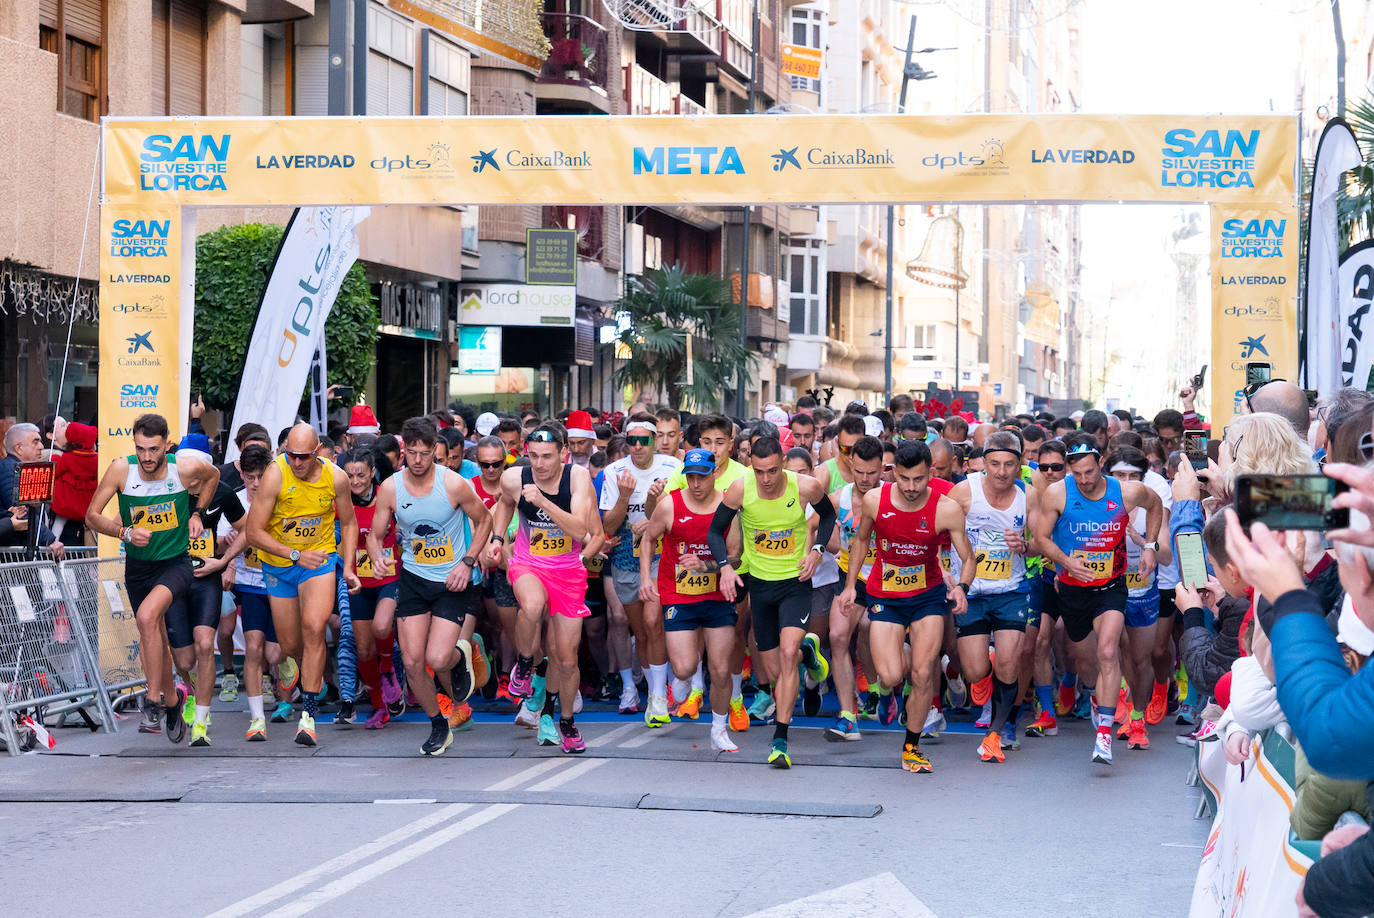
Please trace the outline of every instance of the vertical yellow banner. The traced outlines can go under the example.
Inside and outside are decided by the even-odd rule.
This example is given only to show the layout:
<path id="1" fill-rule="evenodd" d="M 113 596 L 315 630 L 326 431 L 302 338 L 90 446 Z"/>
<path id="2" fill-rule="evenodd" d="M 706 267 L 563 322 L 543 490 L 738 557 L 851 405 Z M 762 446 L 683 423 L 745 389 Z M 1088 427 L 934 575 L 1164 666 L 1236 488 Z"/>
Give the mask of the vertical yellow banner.
<path id="1" fill-rule="evenodd" d="M 1216 204 L 1211 207 L 1211 270 L 1213 311 L 1212 334 L 1212 437 L 1218 438 L 1234 416 L 1243 412 L 1246 363 L 1269 363 L 1273 379 L 1297 380 L 1297 283 L 1299 219 L 1296 205 L 1246 206 Z"/>

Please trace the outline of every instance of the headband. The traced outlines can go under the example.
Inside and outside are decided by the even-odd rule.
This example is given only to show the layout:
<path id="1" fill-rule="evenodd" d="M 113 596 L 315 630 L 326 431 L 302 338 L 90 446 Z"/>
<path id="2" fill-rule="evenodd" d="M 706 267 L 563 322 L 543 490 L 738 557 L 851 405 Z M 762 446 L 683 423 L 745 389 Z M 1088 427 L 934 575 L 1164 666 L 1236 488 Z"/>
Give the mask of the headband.
<path id="1" fill-rule="evenodd" d="M 1142 470 L 1136 465 L 1125 462 L 1116 462 L 1109 471 L 1113 474 L 1120 472 L 1135 472 L 1144 474 Z"/>
<path id="2" fill-rule="evenodd" d="M 983 455 L 986 456 L 994 452 L 1005 452 L 1017 456 L 1019 459 L 1022 455 L 1021 452 L 1010 447 L 997 447 L 984 447 L 983 451 Z"/>
<path id="3" fill-rule="evenodd" d="M 639 421 L 629 423 L 624 430 L 627 436 L 638 429 L 646 430 L 656 435 L 657 431 L 656 426 L 648 422 Z"/>

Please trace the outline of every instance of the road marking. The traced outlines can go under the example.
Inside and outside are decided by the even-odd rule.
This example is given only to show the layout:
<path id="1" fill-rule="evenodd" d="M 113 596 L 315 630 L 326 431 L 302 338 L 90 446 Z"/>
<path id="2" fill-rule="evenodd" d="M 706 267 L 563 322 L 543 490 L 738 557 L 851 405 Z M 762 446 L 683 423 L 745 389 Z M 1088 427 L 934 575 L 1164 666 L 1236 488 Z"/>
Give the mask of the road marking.
<path id="1" fill-rule="evenodd" d="M 396 868 L 413 863 L 416 859 L 461 836 L 519 808 L 520 804 L 498 804 L 487 807 L 387 855 L 303 896 L 291 904 L 268 913 L 267 918 L 298 918 L 328 902 L 338 898 Z M 588 759 L 581 762 L 527 789 L 531 791 L 548 791 L 567 783 L 606 763 L 609 759 Z"/>
<path id="2" fill-rule="evenodd" d="M 344 853 L 212 914 L 209 918 L 239 918 L 309 885 L 324 877 L 363 861 L 413 836 L 430 829 L 472 808 L 474 804 L 450 804 L 374 840 Z M 539 762 L 485 789 L 491 791 L 509 790 L 565 764 L 566 759 L 548 759 Z"/>
<path id="3" fill-rule="evenodd" d="M 868 918 L 938 918 L 933 912 L 890 872 L 753 913 L 746 918 L 801 918 L 821 914 L 861 914 Z"/>
<path id="4" fill-rule="evenodd" d="M 670 724 L 660 728 L 648 729 L 642 734 L 619 744 L 620 748 L 636 748 L 647 744 L 651 742 L 658 736 L 665 735 L 674 732 L 678 725 L 676 724 Z"/>
<path id="5" fill-rule="evenodd" d="M 374 799 L 373 804 L 377 805 L 412 804 L 433 804 L 437 802 L 437 798 L 385 798 L 381 799 Z"/>
<path id="6" fill-rule="evenodd" d="M 1203 845 L 1180 843 L 1161 843 L 1162 847 L 1190 849 L 1203 849 Z"/>
<path id="7" fill-rule="evenodd" d="M 611 740 L 634 730 L 639 727 L 639 723 L 629 723 L 615 728 L 598 737 L 594 740 L 597 745 L 605 745 L 609 744 Z"/>

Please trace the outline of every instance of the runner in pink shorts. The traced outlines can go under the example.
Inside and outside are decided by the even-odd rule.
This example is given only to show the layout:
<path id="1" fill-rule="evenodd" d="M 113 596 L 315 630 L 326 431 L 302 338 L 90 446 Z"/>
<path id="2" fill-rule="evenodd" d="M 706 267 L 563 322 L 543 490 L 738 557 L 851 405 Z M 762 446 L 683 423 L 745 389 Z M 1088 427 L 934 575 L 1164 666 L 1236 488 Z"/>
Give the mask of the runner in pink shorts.
<path id="1" fill-rule="evenodd" d="M 519 526 L 508 573 L 519 607 L 515 639 L 518 658 L 509 678 L 509 692 L 518 697 L 530 696 L 544 610 L 548 609 L 546 700 L 537 737 L 543 742 L 550 737 L 554 709 L 561 711 L 558 733 L 564 753 L 580 753 L 586 748 L 572 720 L 580 679 L 578 656 L 583 619 L 590 614 L 585 602 L 587 579 L 582 557 L 597 552 L 603 537 L 592 483 L 587 471 L 564 463 L 566 436 L 560 424 L 549 422 L 533 430 L 524 441 L 530 467 L 509 469 L 502 474 L 499 498 L 493 510 L 495 527 L 488 550 L 489 561 L 498 563 L 510 518 L 519 511 Z"/>

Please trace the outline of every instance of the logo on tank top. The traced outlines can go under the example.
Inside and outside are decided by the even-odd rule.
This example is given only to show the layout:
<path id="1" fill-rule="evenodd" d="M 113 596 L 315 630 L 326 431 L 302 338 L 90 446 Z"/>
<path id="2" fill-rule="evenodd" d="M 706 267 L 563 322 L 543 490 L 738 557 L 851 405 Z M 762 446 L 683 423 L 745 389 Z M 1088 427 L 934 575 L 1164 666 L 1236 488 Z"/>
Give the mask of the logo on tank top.
<path id="1" fill-rule="evenodd" d="M 1106 509 L 1109 511 L 1114 511 L 1118 509 L 1118 505 L 1114 501 L 1108 500 L 1106 504 Z"/>

